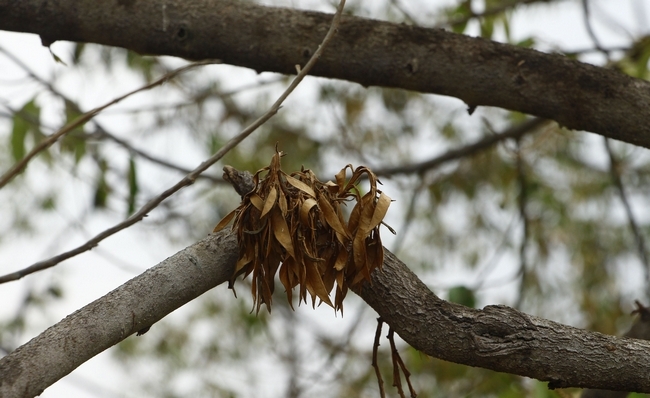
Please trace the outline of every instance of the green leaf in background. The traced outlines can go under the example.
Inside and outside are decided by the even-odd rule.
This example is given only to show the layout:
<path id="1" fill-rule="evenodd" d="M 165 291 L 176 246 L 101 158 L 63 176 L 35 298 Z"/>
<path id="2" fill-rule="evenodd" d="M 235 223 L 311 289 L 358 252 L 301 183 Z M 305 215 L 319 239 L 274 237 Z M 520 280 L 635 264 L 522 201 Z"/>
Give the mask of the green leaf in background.
<path id="1" fill-rule="evenodd" d="M 78 65 L 80 63 L 82 54 L 83 54 L 85 47 L 86 49 L 86 44 L 84 43 L 75 43 L 72 57 L 72 61 L 74 65 Z"/>
<path id="2" fill-rule="evenodd" d="M 475 308 L 476 300 L 474 292 L 470 289 L 463 285 L 459 285 L 450 289 L 449 294 L 449 301 L 466 306 L 471 308 Z"/>
<path id="3" fill-rule="evenodd" d="M 127 215 L 130 215 L 134 213 L 136 204 L 136 199 L 139 189 L 137 179 L 136 164 L 134 158 L 131 156 L 129 160 L 129 167 L 128 174 L 127 178 L 129 187 L 129 193 L 127 201 L 128 205 Z"/>
<path id="4" fill-rule="evenodd" d="M 152 82 L 155 69 L 159 62 L 158 58 L 149 56 L 144 56 L 137 53 L 133 51 L 127 51 L 126 56 L 127 65 L 134 70 L 139 72 L 144 77 L 147 82 Z"/>
<path id="5" fill-rule="evenodd" d="M 461 2 L 458 6 L 446 12 L 447 16 L 450 21 L 468 19 L 472 14 L 471 0 L 467 0 Z M 467 26 L 467 20 L 463 23 L 453 24 L 452 27 L 452 31 L 456 33 L 463 33 Z"/>
<path id="6" fill-rule="evenodd" d="M 60 145 L 61 151 L 73 154 L 77 165 L 86 153 L 86 141 L 83 136 L 84 132 L 84 124 L 82 124 L 65 135 L 64 135 L 60 141 Z M 69 101 L 65 101 L 66 124 L 70 123 L 79 118 L 83 114 L 77 106 Z"/>
<path id="7" fill-rule="evenodd" d="M 106 208 L 108 197 L 111 191 L 105 177 L 106 177 L 107 164 L 105 160 L 101 159 L 98 163 L 100 168 L 100 172 L 97 178 L 95 185 L 95 193 L 94 197 L 93 206 L 96 209 Z"/>
<path id="8" fill-rule="evenodd" d="M 492 16 L 490 16 L 482 18 L 480 26 L 481 36 L 482 37 L 487 39 L 491 39 L 494 33 L 495 24 L 495 20 L 496 18 Z"/>
<path id="9" fill-rule="evenodd" d="M 17 161 L 23 159 L 26 153 L 26 139 L 31 133 L 35 142 L 43 135 L 40 131 L 40 109 L 33 99 L 32 99 L 23 106 L 23 108 L 16 112 L 13 118 L 13 127 L 10 139 L 11 152 L 14 160 Z"/>
<path id="10" fill-rule="evenodd" d="M 535 46 L 536 42 L 534 38 L 533 37 L 529 37 L 527 38 L 522 40 L 515 43 L 516 46 L 521 47 L 528 48 L 532 48 Z"/>

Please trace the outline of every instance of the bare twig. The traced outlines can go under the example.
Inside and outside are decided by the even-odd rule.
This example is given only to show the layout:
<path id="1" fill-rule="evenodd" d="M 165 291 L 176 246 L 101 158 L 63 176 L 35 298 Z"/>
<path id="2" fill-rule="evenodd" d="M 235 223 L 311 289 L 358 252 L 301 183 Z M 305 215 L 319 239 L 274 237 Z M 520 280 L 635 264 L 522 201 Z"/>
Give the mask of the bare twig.
<path id="1" fill-rule="evenodd" d="M 417 26 L 419 25 L 416 20 L 414 16 L 407 10 L 404 7 L 401 3 L 400 0 L 390 0 L 391 5 L 401 13 L 409 23 L 411 23 Z"/>
<path id="2" fill-rule="evenodd" d="M 644 271 L 646 282 L 646 291 L 648 291 L 647 295 L 650 295 L 650 272 L 650 262 L 648 259 L 647 250 L 644 238 L 640 230 L 632 209 L 624 186 L 621 179 L 620 173 L 618 169 L 619 164 L 613 152 L 608 138 L 604 138 L 604 142 L 610 161 L 610 173 L 613 181 L 618 191 L 628 219 L 629 224 L 635 239 L 640 259 L 644 266 Z"/>
<path id="3" fill-rule="evenodd" d="M 63 261 L 93 248 L 106 238 L 140 221 L 150 212 L 166 199 L 184 187 L 193 184 L 197 177 L 211 166 L 263 124 L 277 113 L 284 101 L 304 78 L 320 57 L 324 49 L 337 31 L 340 24 L 341 15 L 345 4 L 345 0 L 341 0 L 328 32 L 319 47 L 302 70 L 298 74 L 289 86 L 266 113 L 225 144 L 219 151 L 199 165 L 176 184 L 148 202 L 128 218 L 112 227 L 105 230 L 75 249 L 62 253 L 49 259 L 35 263 L 26 268 L 0 277 L 0 283 L 17 280 L 29 274 L 49 268 Z"/>
<path id="4" fill-rule="evenodd" d="M 398 351 L 395 351 L 398 364 L 404 376 L 408 386 L 411 398 L 416 398 L 417 394 L 411 383 L 410 378 L 411 374 L 406 367 Z M 388 331 L 391 337 L 391 341 L 393 344 L 393 334 L 394 332 L 392 328 Z"/>
<path id="5" fill-rule="evenodd" d="M 169 104 L 161 104 L 149 106 L 141 106 L 136 108 L 126 109 L 118 109 L 107 111 L 104 114 L 136 114 L 148 112 L 158 112 L 173 109 L 195 106 L 199 103 L 212 96 L 219 99 L 223 100 L 249 90 L 253 89 L 257 89 L 279 83 L 286 79 L 283 75 L 272 79 L 250 83 L 225 92 L 214 92 L 210 90 L 205 91 L 196 96 L 185 101 L 181 101 Z"/>
<path id="6" fill-rule="evenodd" d="M 416 398 L 417 394 L 412 386 L 410 382 L 410 373 L 407 369 L 396 347 L 394 340 L 394 330 L 390 326 L 387 337 L 388 341 L 389 339 L 391 350 L 391 354 L 393 366 L 393 373 L 394 381 L 393 385 L 397 388 L 400 398 L 405 398 L 401 380 L 400 371 L 404 374 L 405 379 L 409 388 L 409 391 L 412 398 Z"/>
<path id="7" fill-rule="evenodd" d="M 487 136 L 472 144 L 459 148 L 451 150 L 442 155 L 426 161 L 414 164 L 380 169 L 374 169 L 375 174 L 379 176 L 388 176 L 398 174 L 420 173 L 434 168 L 446 162 L 467 156 L 507 139 L 512 138 L 516 139 L 550 122 L 549 120 L 538 118 L 534 118 L 512 127 L 501 133 Z"/>
<path id="8" fill-rule="evenodd" d="M 589 0 L 582 0 L 583 14 L 584 21 L 586 29 L 588 34 L 595 46 L 598 51 L 604 54 L 608 62 L 611 61 L 610 56 L 609 50 L 605 49 L 601 44 L 596 35 L 591 23 L 590 16 Z"/>
<path id="9" fill-rule="evenodd" d="M 124 140 L 106 131 L 101 127 L 98 132 L 94 133 L 88 136 L 96 137 L 100 139 L 106 138 L 118 144 L 130 152 L 139 156 L 140 157 L 158 165 L 187 174 L 193 172 L 191 170 L 151 155 L 134 147 Z M 225 183 L 224 179 L 205 174 L 200 174 L 198 178 L 206 179 L 216 184 L 221 184 Z"/>
<path id="10" fill-rule="evenodd" d="M 377 318 L 377 325 L 373 347 L 372 362 L 372 367 L 374 368 L 378 383 L 381 398 L 385 398 L 384 384 L 378 364 L 377 357 L 378 349 L 380 345 L 379 341 L 381 333 L 383 321 L 381 318 Z"/>
<path id="11" fill-rule="evenodd" d="M 84 113 L 76 119 L 49 136 L 37 145 L 22 159 L 18 162 L 0 177 L 0 188 L 2 188 L 24 169 L 33 158 L 41 152 L 48 148 L 63 136 L 78 127 L 83 125 L 103 110 L 135 94 L 152 88 L 165 82 L 179 74 L 195 67 L 214 63 L 218 61 L 201 61 L 184 66 L 166 74 L 153 82 L 130 92 L 115 99 L 101 106 Z"/>

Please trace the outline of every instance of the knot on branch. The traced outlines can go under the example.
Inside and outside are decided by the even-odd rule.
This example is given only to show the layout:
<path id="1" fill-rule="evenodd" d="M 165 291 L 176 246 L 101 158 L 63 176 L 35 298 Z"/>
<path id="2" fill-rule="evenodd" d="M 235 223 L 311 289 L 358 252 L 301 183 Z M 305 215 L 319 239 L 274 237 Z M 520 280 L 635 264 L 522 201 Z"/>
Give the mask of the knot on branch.
<path id="1" fill-rule="evenodd" d="M 473 340 L 477 354 L 481 356 L 500 356 L 512 354 L 516 352 L 530 350 L 529 342 L 534 340 L 533 332 L 537 330 L 536 326 L 532 323 L 526 315 L 504 305 L 491 305 L 484 308 L 478 315 L 472 328 Z"/>

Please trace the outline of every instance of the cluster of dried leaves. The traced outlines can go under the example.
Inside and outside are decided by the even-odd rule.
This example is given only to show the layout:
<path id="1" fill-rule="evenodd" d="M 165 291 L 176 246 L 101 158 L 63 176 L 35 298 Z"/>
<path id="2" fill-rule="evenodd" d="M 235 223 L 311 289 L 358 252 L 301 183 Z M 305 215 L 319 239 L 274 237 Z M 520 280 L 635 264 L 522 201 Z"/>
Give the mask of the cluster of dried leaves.
<path id="1" fill-rule="evenodd" d="M 239 207 L 230 213 L 216 226 L 215 231 L 221 230 L 234 218 L 233 228 L 237 231 L 240 252 L 233 280 L 242 273 L 246 276 L 252 273 L 252 290 L 257 312 L 263 302 L 270 312 L 276 272 L 286 291 L 291 305 L 293 287 L 299 286 L 299 302 L 306 302 L 308 292 L 315 307 L 316 299 L 342 311 L 342 304 L 348 290 L 364 280 L 369 280 L 371 272 L 382 265 L 384 254 L 379 232 L 379 228 L 391 202 L 390 198 L 377 188 L 377 178 L 371 170 L 365 167 L 354 168 L 348 165 L 335 175 L 336 182 L 329 181 L 325 183 L 319 181 L 311 170 L 302 170 L 289 175 L 281 170 L 281 152 L 276 152 L 269 166 L 260 170 L 254 175 L 255 189 L 245 195 Z M 369 182 L 369 191 L 363 196 L 356 185 L 365 175 Z M 352 201 L 356 202 L 346 221 L 343 206 Z M 335 283 L 337 287 L 334 302 L 329 297 Z M 351 178 L 346 181 L 348 167 L 352 172 Z"/>

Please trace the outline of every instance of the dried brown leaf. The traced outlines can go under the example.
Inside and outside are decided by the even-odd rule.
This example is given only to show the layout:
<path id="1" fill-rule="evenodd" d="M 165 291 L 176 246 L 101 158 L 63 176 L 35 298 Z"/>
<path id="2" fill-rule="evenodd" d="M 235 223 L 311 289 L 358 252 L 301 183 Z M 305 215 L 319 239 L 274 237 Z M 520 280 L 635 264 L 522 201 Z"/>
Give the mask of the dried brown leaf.
<path id="1" fill-rule="evenodd" d="M 276 203 L 277 195 L 277 190 L 272 186 L 267 197 L 266 198 L 264 204 L 264 206 L 261 213 L 260 218 L 263 218 L 271 209 Z"/>
<path id="2" fill-rule="evenodd" d="M 217 225 L 214 229 L 212 233 L 220 231 L 228 225 L 235 216 L 237 213 L 237 209 L 235 209 L 227 214 Z"/>
<path id="3" fill-rule="evenodd" d="M 245 196 L 240 206 L 221 220 L 215 230 L 223 229 L 234 217 L 233 229 L 237 231 L 240 247 L 240 252 L 234 276 L 252 274 L 252 291 L 257 312 L 264 303 L 270 311 L 275 277 L 277 273 L 292 307 L 293 288 L 299 286 L 299 302 L 307 302 L 307 294 L 312 298 L 312 305 L 323 302 L 342 312 L 344 299 L 350 287 L 369 279 L 371 271 L 380 267 L 383 261 L 383 249 L 379 235 L 379 227 L 388 210 L 391 200 L 387 195 L 377 189 L 378 180 L 371 170 L 363 166 L 354 169 L 351 165 L 346 165 L 335 177 L 336 182 L 320 182 L 311 170 L 302 170 L 288 175 L 281 170 L 281 152 L 276 152 L 269 166 L 259 170 L 253 177 L 256 188 Z M 350 200 L 356 202 L 347 220 L 343 216 L 342 205 Z M 356 184 L 365 176 L 369 184 L 368 192 L 362 196 Z M 329 295 L 336 284 L 334 304 Z M 348 168 L 353 173 L 347 181 Z"/>
<path id="4" fill-rule="evenodd" d="M 313 189 L 303 182 L 289 175 L 285 175 L 286 179 L 289 184 L 309 195 L 311 197 L 315 199 L 316 195 Z"/>

